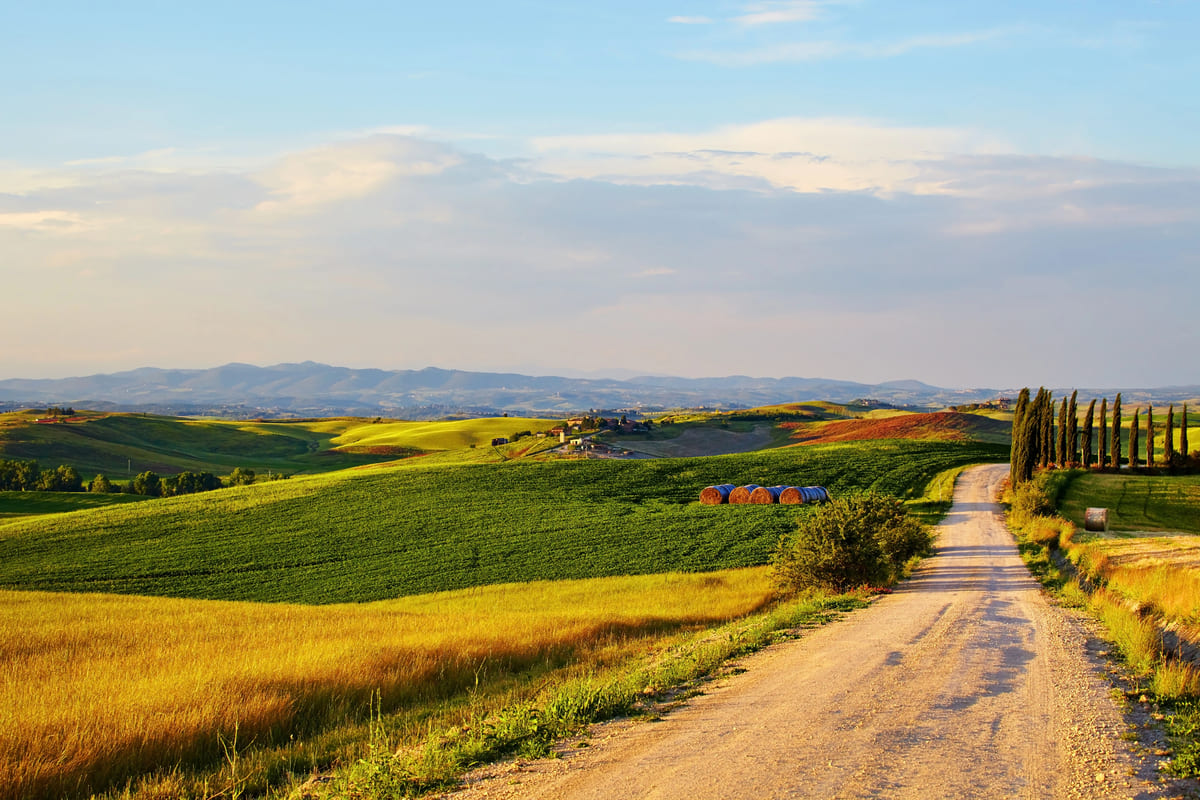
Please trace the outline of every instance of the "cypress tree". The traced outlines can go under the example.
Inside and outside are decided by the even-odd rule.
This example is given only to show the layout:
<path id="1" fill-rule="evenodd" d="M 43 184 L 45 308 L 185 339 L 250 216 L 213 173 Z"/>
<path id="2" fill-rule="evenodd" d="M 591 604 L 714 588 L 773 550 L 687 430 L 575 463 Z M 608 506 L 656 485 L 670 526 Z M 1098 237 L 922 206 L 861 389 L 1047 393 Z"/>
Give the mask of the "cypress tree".
<path id="1" fill-rule="evenodd" d="M 1010 485 L 1014 487 L 1021 483 L 1020 472 L 1020 467 L 1026 442 L 1024 430 L 1029 403 L 1029 390 L 1026 386 L 1020 391 L 1015 406 L 1011 436 L 1010 455 Z"/>
<path id="2" fill-rule="evenodd" d="M 1187 404 L 1185 402 L 1182 407 L 1181 424 L 1181 454 L 1185 460 L 1190 456 L 1188 442 Z"/>
<path id="3" fill-rule="evenodd" d="M 1042 457 L 1038 463 L 1039 467 L 1044 469 L 1054 462 L 1054 397 L 1048 388 L 1042 399 L 1042 414 L 1039 418 L 1042 423 Z"/>
<path id="4" fill-rule="evenodd" d="M 1088 468 L 1092 465 L 1093 451 L 1093 432 L 1096 400 L 1092 398 L 1089 404 L 1086 415 L 1082 434 L 1081 447 L 1081 460 L 1084 468 Z"/>
<path id="5" fill-rule="evenodd" d="M 1050 393 L 1042 387 L 1035 403 L 1036 409 L 1036 416 L 1037 458 L 1035 464 L 1037 468 L 1045 468 L 1052 456 L 1051 452 L 1052 444 L 1052 413 L 1050 409 Z"/>
<path id="6" fill-rule="evenodd" d="M 1121 460 L 1121 395 L 1119 392 L 1115 399 L 1113 407 L 1113 414 L 1111 452 L 1111 466 L 1115 469 L 1119 469 Z"/>
<path id="7" fill-rule="evenodd" d="M 1078 462 L 1079 458 L 1078 454 L 1079 448 L 1079 424 L 1077 402 L 1077 389 L 1071 393 L 1068 409 L 1068 422 L 1069 426 L 1068 441 L 1068 455 L 1067 460 L 1068 464 L 1073 464 Z"/>
<path id="8" fill-rule="evenodd" d="M 1030 401 L 1024 419 L 1022 435 L 1025 443 L 1021 453 L 1021 461 L 1018 466 L 1018 482 L 1023 482 L 1031 479 L 1040 457 L 1041 439 L 1041 409 L 1044 403 L 1044 389 L 1040 389 L 1035 399 Z"/>
<path id="9" fill-rule="evenodd" d="M 1145 449 L 1146 453 L 1146 467 L 1153 467 L 1153 434 L 1152 407 L 1149 407 L 1148 413 L 1146 419 L 1146 428 L 1145 433 L 1146 445 Z"/>
<path id="10" fill-rule="evenodd" d="M 1106 467 L 1108 462 L 1108 445 L 1107 422 L 1107 398 L 1102 398 L 1099 416 L 1098 467 L 1102 469 Z"/>
<path id="11" fill-rule="evenodd" d="M 1166 425 L 1164 449 L 1164 460 L 1168 467 L 1173 465 L 1175 460 L 1174 439 L 1174 420 L 1173 403 L 1169 407 Z"/>
<path id="12" fill-rule="evenodd" d="M 1140 410 L 1135 408 L 1133 419 L 1131 425 L 1129 439 L 1129 465 L 1131 469 L 1136 470 L 1139 463 L 1139 454 L 1138 450 L 1139 442 L 1139 418 Z"/>
<path id="13" fill-rule="evenodd" d="M 1056 448 L 1056 463 L 1059 468 L 1064 468 L 1068 459 L 1066 455 L 1068 442 L 1067 435 L 1067 399 L 1064 395 L 1060 407 L 1058 417 Z"/>

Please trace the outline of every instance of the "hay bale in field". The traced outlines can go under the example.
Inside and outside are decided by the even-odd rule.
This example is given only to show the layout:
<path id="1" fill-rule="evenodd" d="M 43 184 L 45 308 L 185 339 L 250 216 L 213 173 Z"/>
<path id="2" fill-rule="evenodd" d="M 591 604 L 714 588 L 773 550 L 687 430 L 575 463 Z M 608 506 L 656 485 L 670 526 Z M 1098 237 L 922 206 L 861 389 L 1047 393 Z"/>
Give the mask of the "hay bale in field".
<path id="1" fill-rule="evenodd" d="M 700 493 L 700 504 L 711 505 L 725 504 L 729 502 L 729 496 L 735 487 L 732 483 L 705 487 Z"/>
<path id="2" fill-rule="evenodd" d="M 1092 532 L 1108 532 L 1108 508 L 1087 508 L 1085 512 L 1085 531 Z"/>
<path id="3" fill-rule="evenodd" d="M 774 504 L 778 502 L 781 487 L 768 487 L 760 486 L 750 493 L 749 503 L 754 504 Z"/>
<path id="4" fill-rule="evenodd" d="M 753 491 L 761 487 L 756 484 L 750 484 L 742 486 L 738 486 L 730 492 L 728 499 L 728 503 L 733 504 L 748 504 L 750 501 L 750 497 Z"/>
<path id="5" fill-rule="evenodd" d="M 782 504 L 793 504 L 822 503 L 829 502 L 830 498 L 826 488 L 819 486 L 811 486 L 803 487 L 790 486 L 782 488 L 778 502 Z"/>
<path id="6" fill-rule="evenodd" d="M 806 501 L 800 487 L 792 486 L 787 486 L 781 490 L 778 501 L 781 504 L 802 504 Z"/>

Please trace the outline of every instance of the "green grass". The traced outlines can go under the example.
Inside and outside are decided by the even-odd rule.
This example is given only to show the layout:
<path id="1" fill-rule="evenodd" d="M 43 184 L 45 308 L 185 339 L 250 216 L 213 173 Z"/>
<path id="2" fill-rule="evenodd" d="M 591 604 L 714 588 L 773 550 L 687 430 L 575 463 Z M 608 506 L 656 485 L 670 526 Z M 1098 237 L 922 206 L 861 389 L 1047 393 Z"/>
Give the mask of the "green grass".
<path id="1" fill-rule="evenodd" d="M 797 509 L 787 506 L 700 506 L 699 489 L 714 483 L 821 484 L 835 493 L 866 487 L 911 500 L 921 498 L 932 478 L 954 466 L 1007 459 L 1007 449 L 988 445 L 913 441 L 877 441 L 701 458 L 658 460 L 514 461 L 500 465 L 420 466 L 425 459 L 411 459 L 402 466 L 355 470 L 37 520 L 19 521 L 0 527 L 0 588 L 64 591 L 95 591 L 203 598 L 322 603 L 371 600 L 505 582 L 680 571 L 703 571 L 764 564 L 780 535 L 793 528 Z"/>
<path id="2" fill-rule="evenodd" d="M 100 472 L 115 480 L 124 480 L 148 469 L 167 475 L 187 470 L 222 475 L 241 465 L 260 472 L 321 473 L 385 461 L 424 452 L 463 449 L 461 460 L 500 461 L 508 457 L 503 449 L 487 455 L 465 452 L 471 447 L 490 448 L 491 439 L 526 430 L 545 430 L 557 423 L 548 419 L 494 418 L 428 423 L 340 418 L 286 422 L 230 422 L 129 414 L 103 415 L 88 411 L 84 422 L 49 425 L 33 424 L 33 413 L 0 414 L 0 458 L 36 460 L 43 469 L 69 463 L 87 480 Z"/>
<path id="3" fill-rule="evenodd" d="M 367 422 L 349 427 L 330 443 L 337 448 L 383 448 L 392 447 L 424 452 L 486 446 L 495 438 L 511 438 L 515 433 L 525 431 L 545 431 L 562 423 L 554 420 L 531 418 L 494 417 L 463 420 L 429 422 L 389 421 L 374 423 Z"/>
<path id="4" fill-rule="evenodd" d="M 1090 507 L 1108 507 L 1110 529 L 1117 531 L 1173 531 L 1200 534 L 1200 475 L 1182 476 L 1167 476 L 1095 473 L 1079 475 L 1067 486 L 1060 500 L 1060 512 L 1082 529 L 1085 508 Z"/>
<path id="5" fill-rule="evenodd" d="M 138 495 L 52 492 L 0 492 L 0 525 L 13 519 L 21 517 L 63 513 L 142 501 L 149 499 Z"/>

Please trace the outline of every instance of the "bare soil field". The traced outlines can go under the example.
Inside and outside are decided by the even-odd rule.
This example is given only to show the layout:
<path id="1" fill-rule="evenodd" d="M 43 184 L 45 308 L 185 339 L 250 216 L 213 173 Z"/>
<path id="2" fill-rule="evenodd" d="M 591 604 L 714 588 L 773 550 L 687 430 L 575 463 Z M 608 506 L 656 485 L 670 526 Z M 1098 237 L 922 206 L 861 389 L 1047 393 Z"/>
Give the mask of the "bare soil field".
<path id="1" fill-rule="evenodd" d="M 468 776 L 466 788 L 445 797 L 466 800 L 477 798 L 686 798 L 690 800 L 745 798 L 1158 798 L 1195 796 L 1195 783 L 1161 781 L 1157 776 L 1154 733 L 1146 728 L 1133 737 L 1105 674 L 1107 646 L 1092 636 L 1085 621 L 1049 604 L 1021 562 L 992 497 L 1008 466 L 970 468 L 960 479 L 953 508 L 941 527 L 937 555 L 894 593 L 843 619 L 750 657 L 681 708 L 651 721 L 621 721 L 593 727 L 589 737 L 564 746 L 558 759 L 490 766 Z"/>
<path id="2" fill-rule="evenodd" d="M 782 427 L 796 429 L 792 438 L 805 445 L 892 438 L 961 441 L 975 440 L 1000 442 L 1007 441 L 1011 425 L 1007 423 L 972 414 L 949 412 L 904 414 L 820 423 L 784 423 Z"/>

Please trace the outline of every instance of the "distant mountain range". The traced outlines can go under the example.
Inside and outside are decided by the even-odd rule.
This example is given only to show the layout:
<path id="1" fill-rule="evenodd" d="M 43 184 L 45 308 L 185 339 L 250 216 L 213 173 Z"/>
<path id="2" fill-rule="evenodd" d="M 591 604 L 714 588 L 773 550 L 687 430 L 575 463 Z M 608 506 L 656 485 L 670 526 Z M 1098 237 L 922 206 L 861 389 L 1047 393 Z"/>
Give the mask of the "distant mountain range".
<path id="1" fill-rule="evenodd" d="M 146 411 L 166 414 L 221 416 L 234 418 L 351 415 L 430 419 L 454 416 L 526 415 L 555 417 L 594 409 L 655 411 L 679 408 L 736 409 L 781 403 L 820 400 L 839 402 L 867 399 L 894 406 L 928 409 L 1016 396 L 1016 389 L 946 389 L 911 380 L 872 384 L 812 378 L 754 378 L 750 377 L 692 378 L 645 376 L 624 379 L 552 377 L 437 369 L 407 370 L 353 369 L 308 362 L 264 367 L 235 363 L 210 369 L 184 370 L 145 368 L 111 374 L 59 379 L 0 379 L 0 405 L 9 408 L 48 405 L 63 405 L 100 410 Z M 1200 397 L 1200 386 L 1123 390 L 1125 403 L 1175 403 Z M 1079 390 L 1082 397 L 1114 396 L 1117 390 Z"/>

